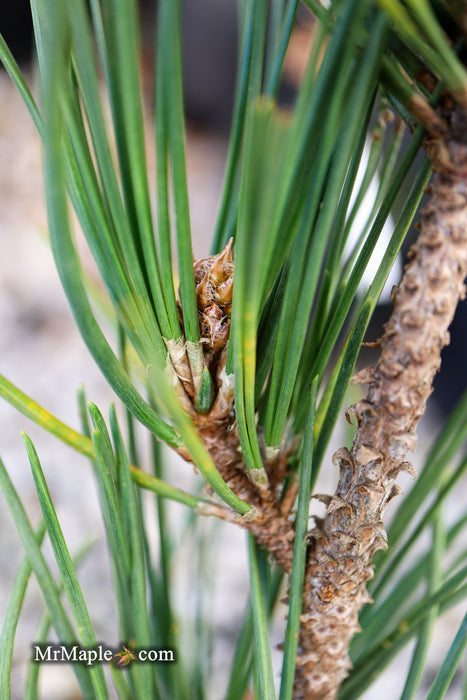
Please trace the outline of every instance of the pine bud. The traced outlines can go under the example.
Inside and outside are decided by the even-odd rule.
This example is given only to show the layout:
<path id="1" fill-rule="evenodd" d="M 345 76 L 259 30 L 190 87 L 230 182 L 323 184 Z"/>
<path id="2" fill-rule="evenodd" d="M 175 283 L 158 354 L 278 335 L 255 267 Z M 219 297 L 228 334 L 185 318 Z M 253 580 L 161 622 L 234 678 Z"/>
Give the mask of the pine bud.
<path id="1" fill-rule="evenodd" d="M 231 238 L 221 253 L 194 262 L 194 268 L 197 302 L 201 335 L 207 364 L 211 364 L 218 356 L 221 350 L 226 346 L 229 336 L 234 273 L 234 264 L 232 256 L 232 240 Z"/>

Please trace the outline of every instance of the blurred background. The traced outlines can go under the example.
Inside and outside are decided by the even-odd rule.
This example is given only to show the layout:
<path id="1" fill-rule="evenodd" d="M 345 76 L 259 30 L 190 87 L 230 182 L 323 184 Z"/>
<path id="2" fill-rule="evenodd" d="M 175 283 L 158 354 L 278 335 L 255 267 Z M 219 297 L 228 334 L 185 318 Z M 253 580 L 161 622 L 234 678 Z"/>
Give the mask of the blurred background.
<path id="1" fill-rule="evenodd" d="M 106 413 L 113 396 L 89 355 L 73 323 L 48 247 L 40 142 L 24 106 L 4 71 L 0 71 L 0 372 L 63 421 L 79 428 L 75 389 L 84 382 L 88 397 Z M 207 256 L 222 182 L 235 85 L 237 54 L 237 16 L 235 0 L 187 0 L 184 4 L 184 54 L 188 176 L 195 257 Z M 95 538 L 93 551 L 80 570 L 80 578 L 96 628 L 96 637 L 109 644 L 118 644 L 118 632 L 100 516 L 91 470 L 85 460 L 41 430 L 0 400 L 0 455 L 36 522 L 40 513 L 20 432 L 25 430 L 36 444 L 72 552 L 87 538 Z M 244 533 L 232 526 L 217 525 L 219 543 L 216 579 L 213 583 L 212 613 L 216 624 L 214 673 L 219 691 L 211 700 L 220 700 L 228 671 L 230 657 L 248 594 Z M 415 462 L 419 464 L 429 446 L 432 430 L 452 406 L 466 384 L 465 348 L 467 344 L 466 303 L 457 315 L 453 331 L 453 344 L 448 348 L 428 416 L 424 419 Z M 0 29 L 34 88 L 36 82 L 33 58 L 31 21 L 28 0 L 0 4 Z M 10 515 L 0 495 L 0 622 L 7 603 L 9 592 L 23 552 Z M 18 631 L 13 699 L 19 700 L 42 603 L 40 594 L 32 581 Z M 279 97 L 283 105 L 291 104 L 304 67 L 312 37 L 311 15 L 304 11 L 299 15 Z M 148 126 L 148 161 L 152 177 L 154 160 L 151 130 L 152 73 L 155 2 L 140 0 L 143 43 L 142 63 Z M 62 665 L 43 667 L 44 699 L 71 700 L 78 698 L 71 671 Z M 418 697 L 425 697 L 440 660 L 449 645 L 460 618 L 459 610 L 444 617 L 430 655 L 430 668 Z M 398 697 L 411 654 L 408 647 L 397 665 L 364 697 L 382 700 Z M 187 489 L 194 478 L 192 467 L 171 457 L 174 483 Z M 180 555 L 180 601 L 190 594 L 182 547 Z M 390 307 L 382 305 L 368 337 L 376 340 Z M 321 492 L 332 490 L 337 476 L 334 468 L 325 471 Z M 281 642 L 285 610 L 281 610 L 273 638 Z M 343 417 L 333 449 L 339 445 L 345 430 Z M 454 684 L 446 698 L 459 698 L 459 685 Z M 180 516 L 181 506 L 173 506 L 174 528 Z"/>

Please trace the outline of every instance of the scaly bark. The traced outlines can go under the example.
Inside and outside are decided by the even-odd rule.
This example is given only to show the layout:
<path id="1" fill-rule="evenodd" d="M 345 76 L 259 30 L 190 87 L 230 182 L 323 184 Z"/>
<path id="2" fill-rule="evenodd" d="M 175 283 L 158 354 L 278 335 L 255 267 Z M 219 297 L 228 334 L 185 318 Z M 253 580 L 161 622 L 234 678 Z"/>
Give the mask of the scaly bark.
<path id="1" fill-rule="evenodd" d="M 328 507 L 326 516 L 311 533 L 307 565 L 300 639 L 294 695 L 295 700 L 330 700 L 334 698 L 351 665 L 347 651 L 353 636 L 359 630 L 358 615 L 363 604 L 370 601 L 365 584 L 373 575 L 371 561 L 375 550 L 386 547 L 386 537 L 382 517 L 386 504 L 401 491 L 395 482 L 401 471 L 414 471 L 404 459 L 416 443 L 415 431 L 432 389 L 433 378 L 439 367 L 441 350 L 449 341 L 448 329 L 458 302 L 465 295 L 463 281 L 467 273 L 467 146 L 462 142 L 465 138 L 465 112 L 456 108 L 449 115 L 451 138 L 449 142 L 432 140 L 425 145 L 436 171 L 429 189 L 431 199 L 422 212 L 419 238 L 411 250 L 411 257 L 399 286 L 393 290 L 394 308 L 381 341 L 381 354 L 376 366 L 361 372 L 358 379 L 369 384 L 367 397 L 352 408 L 359 425 L 351 450 L 341 449 L 333 456 L 341 471 L 337 489 Z"/>
<path id="2" fill-rule="evenodd" d="M 250 518 L 240 517 L 233 515 L 229 519 L 243 526 L 251 532 L 260 546 L 269 551 L 285 572 L 290 574 L 292 566 L 294 534 L 294 526 L 288 517 L 293 501 L 286 500 L 280 504 L 276 487 L 281 481 L 280 476 L 285 476 L 287 456 L 283 454 L 272 460 L 265 462 L 265 469 L 269 479 L 269 486 L 261 489 L 250 480 L 242 457 L 238 435 L 231 417 L 221 421 L 215 422 L 209 417 L 197 420 L 198 431 L 219 472 L 230 488 L 240 497 L 254 507 L 254 515 Z"/>

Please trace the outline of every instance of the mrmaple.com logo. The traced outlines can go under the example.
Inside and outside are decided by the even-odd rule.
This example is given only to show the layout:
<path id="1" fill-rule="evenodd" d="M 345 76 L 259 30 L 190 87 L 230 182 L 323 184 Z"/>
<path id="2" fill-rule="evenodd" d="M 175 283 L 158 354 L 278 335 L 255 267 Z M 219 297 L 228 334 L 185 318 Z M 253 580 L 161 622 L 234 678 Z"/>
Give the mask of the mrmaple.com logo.
<path id="1" fill-rule="evenodd" d="M 82 647 L 76 644 L 32 644 L 32 661 L 38 663 L 80 663 L 87 666 L 100 663 L 109 663 L 113 661 L 121 666 L 128 666 L 131 662 L 168 663 L 176 662 L 174 650 L 170 649 L 143 648 L 131 649 L 123 645 L 119 648 L 112 648 L 102 644 L 89 648 Z"/>

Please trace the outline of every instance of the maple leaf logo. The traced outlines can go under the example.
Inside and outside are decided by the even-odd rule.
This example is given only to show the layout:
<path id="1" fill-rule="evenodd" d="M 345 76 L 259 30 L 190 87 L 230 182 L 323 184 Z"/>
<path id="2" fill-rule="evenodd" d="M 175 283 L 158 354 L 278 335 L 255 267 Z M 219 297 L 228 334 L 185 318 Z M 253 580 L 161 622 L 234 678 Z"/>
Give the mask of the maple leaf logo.
<path id="1" fill-rule="evenodd" d="M 126 647 L 122 644 L 124 651 L 115 654 L 114 656 L 117 657 L 121 657 L 118 661 L 118 665 L 120 666 L 124 666 L 128 665 L 131 661 L 132 660 L 136 660 L 136 656 Z"/>

